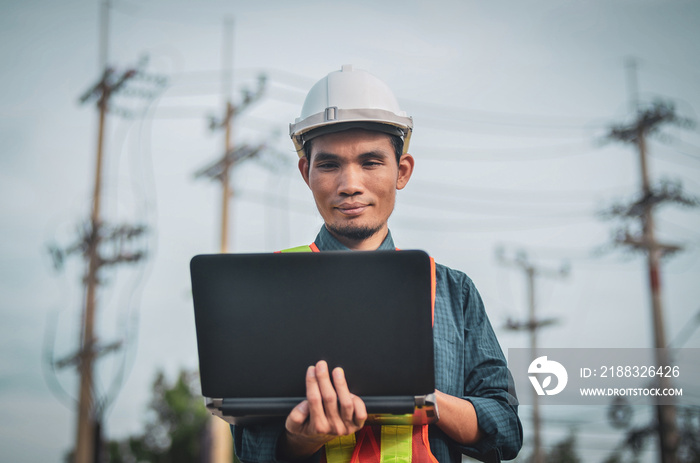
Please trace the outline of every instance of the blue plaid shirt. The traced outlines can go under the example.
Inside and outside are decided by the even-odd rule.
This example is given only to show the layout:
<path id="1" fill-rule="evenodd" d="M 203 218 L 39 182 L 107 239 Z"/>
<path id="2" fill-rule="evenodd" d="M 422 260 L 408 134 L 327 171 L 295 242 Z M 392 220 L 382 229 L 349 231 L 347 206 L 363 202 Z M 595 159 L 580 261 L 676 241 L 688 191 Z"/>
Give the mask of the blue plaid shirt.
<path id="1" fill-rule="evenodd" d="M 492 462 L 515 458 L 522 445 L 522 427 L 517 414 L 517 400 L 508 393 L 513 378 L 507 368 L 505 359 L 484 309 L 482 300 L 470 278 L 463 273 L 436 263 L 436 291 L 434 333 L 436 388 L 442 392 L 469 400 L 474 406 L 483 438 L 476 444 L 469 446 L 459 445 L 447 436 L 435 425 L 429 426 L 429 440 L 432 453 L 440 463 L 460 463 L 462 453 L 483 461 Z M 242 462 L 278 462 L 275 454 L 277 441 L 284 431 L 284 424 L 232 426 L 236 454 Z M 315 243 L 321 251 L 349 250 L 329 233 L 324 225 L 316 238 Z M 390 232 L 378 250 L 395 250 Z M 311 461 L 318 461 L 318 454 Z"/>

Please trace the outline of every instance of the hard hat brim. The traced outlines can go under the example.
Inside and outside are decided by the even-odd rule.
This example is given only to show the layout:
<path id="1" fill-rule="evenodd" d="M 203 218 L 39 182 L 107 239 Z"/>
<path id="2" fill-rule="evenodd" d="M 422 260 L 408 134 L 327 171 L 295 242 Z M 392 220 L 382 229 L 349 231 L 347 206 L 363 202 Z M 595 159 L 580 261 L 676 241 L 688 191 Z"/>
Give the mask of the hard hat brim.
<path id="1" fill-rule="evenodd" d="M 392 112 L 379 109 L 349 109 L 327 108 L 326 111 L 312 115 L 302 120 L 290 125 L 290 134 L 299 156 L 303 156 L 303 147 L 305 142 L 318 136 L 330 133 L 357 128 L 381 132 L 402 137 L 404 141 L 404 153 L 406 153 L 412 130 L 413 122 L 411 117 L 399 116 Z"/>

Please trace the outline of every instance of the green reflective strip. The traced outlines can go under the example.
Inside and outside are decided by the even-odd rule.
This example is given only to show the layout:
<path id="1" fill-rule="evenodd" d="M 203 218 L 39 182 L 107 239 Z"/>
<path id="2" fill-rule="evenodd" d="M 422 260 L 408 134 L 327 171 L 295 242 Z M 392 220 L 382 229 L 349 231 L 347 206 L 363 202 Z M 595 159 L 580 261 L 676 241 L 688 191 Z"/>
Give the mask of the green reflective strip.
<path id="1" fill-rule="evenodd" d="M 311 246 L 307 245 L 302 245 L 304 246 L 300 246 L 287 249 L 279 251 L 282 253 L 295 252 L 312 252 Z"/>
<path id="2" fill-rule="evenodd" d="M 326 458 L 327 463 L 350 463 L 356 443 L 355 434 L 344 436 L 340 436 L 325 444 Z"/>
<path id="3" fill-rule="evenodd" d="M 412 455 L 412 440 L 413 426 L 409 425 L 383 425 L 381 428 L 381 450 L 380 463 L 411 463 Z"/>

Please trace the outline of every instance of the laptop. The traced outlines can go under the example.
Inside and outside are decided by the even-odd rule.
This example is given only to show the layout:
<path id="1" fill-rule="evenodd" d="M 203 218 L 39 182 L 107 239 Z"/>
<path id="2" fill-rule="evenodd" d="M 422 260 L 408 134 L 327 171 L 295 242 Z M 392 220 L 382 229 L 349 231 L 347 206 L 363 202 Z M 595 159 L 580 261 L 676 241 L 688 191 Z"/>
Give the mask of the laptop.
<path id="1" fill-rule="evenodd" d="M 432 328 L 430 258 L 424 251 L 401 251 L 238 254 L 197 255 L 192 259 L 190 265 L 202 394 L 210 411 L 233 425 L 285 419 L 289 412 L 305 398 L 305 376 L 307 367 L 325 359 L 331 369 L 339 366 L 344 369 L 350 391 L 364 400 L 371 424 L 426 424 L 436 421 L 434 362 Z"/>

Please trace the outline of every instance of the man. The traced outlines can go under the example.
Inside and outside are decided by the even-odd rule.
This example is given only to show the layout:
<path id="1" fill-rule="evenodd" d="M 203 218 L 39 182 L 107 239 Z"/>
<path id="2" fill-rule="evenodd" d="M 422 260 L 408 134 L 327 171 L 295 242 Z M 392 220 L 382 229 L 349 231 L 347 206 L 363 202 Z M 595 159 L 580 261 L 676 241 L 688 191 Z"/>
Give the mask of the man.
<path id="1" fill-rule="evenodd" d="M 316 251 L 345 250 L 369 251 L 395 249 L 387 223 L 395 204 L 396 191 L 406 187 L 414 168 L 414 158 L 407 152 L 413 122 L 399 108 L 394 96 L 385 84 L 366 72 L 343 66 L 342 70 L 331 73 L 312 88 L 306 98 L 301 115 L 290 127 L 291 136 L 300 155 L 298 166 L 301 174 L 312 193 L 324 225 L 310 248 Z M 434 333 L 437 407 L 441 418 L 436 424 L 409 432 L 407 445 L 412 448 L 411 461 L 459 462 L 463 453 L 489 462 L 515 458 L 522 444 L 522 430 L 513 398 L 507 392 L 512 379 L 476 288 L 466 274 L 436 264 L 435 274 L 436 286 Z M 369 461 L 380 461 L 386 444 L 378 427 L 365 426 L 367 414 L 363 400 L 349 392 L 348 383 L 352 382 L 339 367 L 330 372 L 327 363 L 321 361 L 306 371 L 306 399 L 291 411 L 284 425 L 237 426 L 233 428 L 236 454 L 244 462 L 289 461 L 365 462 L 359 455 L 370 455 Z M 348 290 L 362 290 L 353 288 L 355 276 L 348 276 Z"/>

